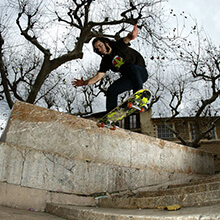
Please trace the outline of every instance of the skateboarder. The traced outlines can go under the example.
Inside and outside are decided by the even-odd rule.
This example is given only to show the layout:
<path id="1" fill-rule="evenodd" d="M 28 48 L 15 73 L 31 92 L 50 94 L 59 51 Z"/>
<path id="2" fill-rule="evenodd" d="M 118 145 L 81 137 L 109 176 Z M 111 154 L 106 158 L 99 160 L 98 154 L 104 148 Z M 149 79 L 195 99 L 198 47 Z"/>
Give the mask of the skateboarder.
<path id="1" fill-rule="evenodd" d="M 135 39 L 138 34 L 138 30 L 137 25 L 134 25 L 133 31 L 131 32 L 125 37 L 117 41 L 112 41 L 107 38 L 101 37 L 95 38 L 92 43 L 95 54 L 96 53 L 102 57 L 100 67 L 96 75 L 93 77 L 84 81 L 83 78 L 79 79 L 73 78 L 72 85 L 76 87 L 85 85 L 89 85 L 94 84 L 103 78 L 107 70 L 111 70 L 115 72 L 120 72 L 122 76 L 117 80 L 109 87 L 107 92 L 106 107 L 108 112 L 117 106 L 117 99 L 118 95 L 126 91 L 133 89 L 133 93 L 143 88 L 143 83 L 147 81 L 148 77 L 148 73 L 145 67 L 146 67 L 144 60 L 140 53 L 130 47 L 130 41 Z"/>

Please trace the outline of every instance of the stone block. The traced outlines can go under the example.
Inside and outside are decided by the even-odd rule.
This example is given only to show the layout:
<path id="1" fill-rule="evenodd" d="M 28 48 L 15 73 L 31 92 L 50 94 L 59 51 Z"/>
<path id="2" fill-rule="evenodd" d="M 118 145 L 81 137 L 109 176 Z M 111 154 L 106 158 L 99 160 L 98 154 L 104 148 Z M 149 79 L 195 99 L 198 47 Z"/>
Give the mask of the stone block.
<path id="1" fill-rule="evenodd" d="M 23 168 L 24 159 L 23 156 L 23 150 L 10 145 L 8 145 L 4 143 L 0 143 L 0 181 L 3 182 L 11 183 L 20 185 L 19 184 L 21 183 Z"/>

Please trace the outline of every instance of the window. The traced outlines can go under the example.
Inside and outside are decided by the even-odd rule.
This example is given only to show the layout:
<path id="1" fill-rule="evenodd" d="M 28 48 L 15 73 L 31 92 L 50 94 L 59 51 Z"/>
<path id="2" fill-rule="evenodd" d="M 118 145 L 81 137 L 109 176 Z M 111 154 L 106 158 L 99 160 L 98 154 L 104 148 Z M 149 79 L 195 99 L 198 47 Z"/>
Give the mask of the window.
<path id="1" fill-rule="evenodd" d="M 137 115 L 131 115 L 129 118 L 129 128 L 132 129 L 137 128 Z"/>
<path id="2" fill-rule="evenodd" d="M 193 140 L 195 140 L 196 136 L 195 124 L 194 123 L 190 123 L 191 138 Z M 211 140 L 212 139 L 216 139 L 215 131 L 214 127 L 208 134 L 207 133 L 205 138 Z"/>
<path id="3" fill-rule="evenodd" d="M 211 138 L 209 139 L 216 139 L 215 128 L 214 128 L 209 132 L 211 133 L 209 133 Z"/>
<path id="4" fill-rule="evenodd" d="M 131 115 L 127 117 L 121 121 L 120 120 L 119 126 L 126 129 L 135 129 L 140 128 L 140 114 L 135 114 Z"/>
<path id="5" fill-rule="evenodd" d="M 195 140 L 196 136 L 195 125 L 192 123 L 190 123 L 191 139 L 194 140 Z"/>
<path id="6" fill-rule="evenodd" d="M 157 127 L 158 138 L 166 139 L 167 138 L 174 138 L 174 135 L 172 131 L 168 129 L 165 125 L 161 124 L 158 124 Z M 171 124 L 168 125 L 172 128 L 173 128 L 173 125 Z"/>

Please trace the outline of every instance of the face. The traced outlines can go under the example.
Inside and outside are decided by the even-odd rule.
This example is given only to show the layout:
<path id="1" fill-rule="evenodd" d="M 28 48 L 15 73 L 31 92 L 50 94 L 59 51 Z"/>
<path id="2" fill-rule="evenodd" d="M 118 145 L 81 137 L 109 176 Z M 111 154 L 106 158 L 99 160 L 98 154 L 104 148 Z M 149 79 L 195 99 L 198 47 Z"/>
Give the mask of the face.
<path id="1" fill-rule="evenodd" d="M 105 44 L 99 40 L 94 44 L 94 47 L 102 54 L 106 54 L 107 52 Z"/>

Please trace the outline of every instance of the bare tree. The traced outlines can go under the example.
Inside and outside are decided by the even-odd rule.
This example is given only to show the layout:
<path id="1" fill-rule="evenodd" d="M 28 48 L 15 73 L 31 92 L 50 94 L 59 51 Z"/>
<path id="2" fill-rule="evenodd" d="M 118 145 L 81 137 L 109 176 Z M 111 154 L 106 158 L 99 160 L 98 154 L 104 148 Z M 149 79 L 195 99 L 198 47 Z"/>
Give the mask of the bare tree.
<path id="1" fill-rule="evenodd" d="M 171 117 L 167 118 L 164 123 L 176 136 L 180 140 L 182 144 L 196 148 L 200 146 L 201 139 L 210 138 L 210 131 L 214 129 L 216 121 L 219 120 L 219 103 L 220 87 L 219 83 L 220 73 L 220 50 L 205 36 L 203 31 L 199 31 L 198 29 L 194 29 L 194 33 L 196 37 L 194 40 L 185 40 L 178 45 L 177 49 L 178 59 L 177 57 L 178 63 L 183 64 L 177 77 L 171 77 L 167 84 L 162 86 L 170 95 L 166 102 L 171 112 Z M 191 127 L 194 131 L 195 138 L 191 141 L 185 139 L 177 129 L 169 126 L 170 120 L 180 115 L 191 117 L 193 122 Z M 206 126 L 201 119 L 201 117 L 206 118 Z M 186 104 L 188 107 L 189 111 L 187 112 Z M 171 74 L 176 75 L 176 72 Z"/>
<path id="2" fill-rule="evenodd" d="M 13 104 L 13 101 L 10 95 L 8 83 L 7 85 L 7 81 L 8 74 L 7 67 L 5 63 L 4 56 L 4 45 L 5 41 L 4 39 L 7 34 L 7 26 L 9 26 L 10 25 L 8 21 L 10 20 L 10 16 L 11 12 L 7 9 L 9 8 L 1 8 L 0 21 L 0 66 L 1 80 L 0 85 L 2 85 L 3 89 L 4 90 L 0 92 L 0 96 L 2 100 L 4 98 L 3 94 L 5 94 L 6 99 L 10 108 L 12 108 Z"/>
<path id="3" fill-rule="evenodd" d="M 13 68 L 14 74 L 18 76 L 18 69 L 21 78 L 12 83 L 7 78 L 7 73 L 3 71 L 2 79 L 2 83 L 4 87 L 4 92 L 11 107 L 13 102 L 11 97 L 11 91 L 15 98 L 21 100 L 31 103 L 35 103 L 44 82 L 53 71 L 62 65 L 70 61 L 83 58 L 83 46 L 87 43 L 94 37 L 102 35 L 116 38 L 129 27 L 129 24 L 133 24 L 140 20 L 155 16 L 154 14 L 150 14 L 152 7 L 162 2 L 163 0 L 146 1 L 136 2 L 137 1 L 122 2 L 116 10 L 113 2 L 107 4 L 92 0 L 86 1 L 82 0 L 78 1 L 63 1 L 60 3 L 57 1 L 35 1 L 34 3 L 26 0 L 19 0 L 18 3 L 12 0 L 8 1 L 13 7 L 17 7 L 19 11 L 16 22 L 22 37 L 37 50 L 42 54 L 35 60 L 33 59 L 31 63 L 26 68 L 17 64 L 16 71 Z M 52 42 L 56 41 L 61 38 L 61 43 L 63 47 L 56 48 L 48 43 L 47 37 L 50 33 L 45 34 L 50 26 L 56 25 L 63 30 L 64 35 L 58 33 L 52 38 Z M 27 97 L 19 94 L 19 85 L 22 81 L 29 85 Z M 35 72 L 33 78 L 30 77 L 33 72 Z M 114 35 L 109 31 L 114 30 Z M 31 82 L 26 81 L 27 77 Z M 46 6 L 49 4 L 54 7 Z M 93 12 L 96 8 L 96 13 Z M 111 27 L 116 27 L 115 30 Z"/>

